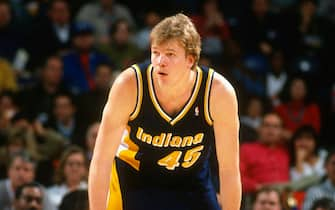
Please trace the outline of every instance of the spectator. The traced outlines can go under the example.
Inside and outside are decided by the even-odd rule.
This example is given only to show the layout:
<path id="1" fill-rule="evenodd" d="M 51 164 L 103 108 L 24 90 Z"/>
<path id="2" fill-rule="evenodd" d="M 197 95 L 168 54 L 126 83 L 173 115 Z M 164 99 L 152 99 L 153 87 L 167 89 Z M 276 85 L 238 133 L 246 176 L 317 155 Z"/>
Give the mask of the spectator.
<path id="1" fill-rule="evenodd" d="M 84 22 L 79 22 L 74 25 L 73 31 L 72 44 L 72 51 L 66 53 L 63 57 L 64 70 L 63 79 L 66 86 L 73 94 L 80 94 L 88 91 L 94 89 L 95 85 L 94 79 L 96 67 L 101 63 L 108 63 L 109 59 L 104 55 L 98 51 L 94 47 L 94 41 L 93 34 L 94 30 L 92 25 Z"/>
<path id="2" fill-rule="evenodd" d="M 335 201 L 331 199 L 327 198 L 322 198 L 318 200 L 317 200 L 314 202 L 312 207 L 311 210 L 335 210 Z"/>
<path id="3" fill-rule="evenodd" d="M 319 143 L 318 136 L 314 128 L 310 126 L 302 126 L 294 133 L 290 141 L 292 150 L 292 166 L 290 171 L 291 179 L 292 181 L 296 181 L 301 180 L 307 177 L 316 177 L 319 181 L 325 174 L 324 166 L 324 162 L 326 157 L 326 151 L 319 148 Z"/>
<path id="4" fill-rule="evenodd" d="M 231 37 L 229 26 L 228 22 L 226 21 L 222 12 L 219 6 L 219 1 L 215 0 L 205 0 L 202 5 L 200 13 L 192 17 L 194 23 L 199 33 L 202 38 L 203 51 L 201 52 L 211 57 L 211 58 L 216 64 L 221 56 L 223 52 L 224 42 L 230 39 Z"/>
<path id="5" fill-rule="evenodd" d="M 317 1 L 313 0 L 300 0 L 297 9 L 287 13 L 283 13 L 282 18 L 281 30 L 282 44 L 286 57 L 292 59 L 288 61 L 292 64 L 292 69 L 300 73 L 310 76 L 310 80 L 315 78 L 312 76 L 319 76 L 320 70 L 321 55 L 326 57 L 328 53 L 323 51 L 327 46 L 332 38 L 327 38 L 328 34 L 334 35 L 331 29 L 331 25 L 321 17 L 317 15 Z"/>
<path id="6" fill-rule="evenodd" d="M 261 187 L 256 193 L 255 197 L 255 201 L 253 202 L 253 206 L 252 210 L 282 210 L 281 194 L 280 193 L 276 188 L 268 187 Z"/>
<path id="7" fill-rule="evenodd" d="M 71 46 L 72 28 L 71 14 L 70 13 L 69 4 L 67 0 L 50 0 L 48 7 L 47 18 L 43 18 L 38 22 L 33 25 L 29 32 L 27 40 L 27 48 L 30 55 L 30 59 L 29 61 L 31 69 L 35 69 L 37 66 L 41 66 L 42 62 L 52 55 L 59 53 L 64 52 L 69 50 Z"/>
<path id="8" fill-rule="evenodd" d="M 62 136 L 52 130 L 44 128 L 38 121 L 30 122 L 25 112 L 20 112 L 14 116 L 12 120 L 12 126 L 9 130 L 9 132 L 18 133 L 20 137 L 24 139 L 26 146 L 25 148 L 30 155 L 37 161 L 42 161 L 51 159 L 56 154 L 62 149 L 64 140 Z"/>
<path id="9" fill-rule="evenodd" d="M 243 192 L 247 194 L 256 192 L 256 190 L 265 185 L 268 185 L 280 183 L 285 183 L 289 181 L 289 155 L 286 147 L 284 146 L 282 136 L 282 122 L 280 117 L 275 113 L 268 113 L 264 115 L 259 132 L 259 139 L 257 142 L 241 144 L 240 153 L 240 161 L 241 173 Z"/>
<path id="10" fill-rule="evenodd" d="M 141 53 L 140 49 L 133 43 L 131 41 L 132 32 L 126 19 L 119 19 L 112 24 L 110 30 L 110 39 L 108 43 L 100 45 L 100 50 L 113 60 L 113 65 L 114 63 L 116 71 L 120 71 L 131 65 L 137 62 Z"/>
<path id="11" fill-rule="evenodd" d="M 8 178 L 0 181 L 0 210 L 10 210 L 14 201 L 15 197 L 15 192 L 18 188 L 20 186 L 27 183 L 34 181 L 35 177 L 36 162 L 26 153 L 18 153 L 13 156 L 9 162 L 8 167 Z M 43 201 L 43 210 L 50 210 L 50 204 L 48 198 L 44 196 Z"/>
<path id="12" fill-rule="evenodd" d="M 56 185 L 51 186 L 47 189 L 47 193 L 53 206 L 48 210 L 54 210 L 58 209 L 64 196 L 69 192 L 79 189 L 87 189 L 87 167 L 88 165 L 85 153 L 81 148 L 75 146 L 71 146 L 64 151 L 60 160 L 59 167 L 57 170 L 55 178 L 56 178 Z"/>
<path id="13" fill-rule="evenodd" d="M 6 0 L 1 0 L 0 3 L 0 53 L 0 57 L 4 58 L 5 59 L 10 63 L 12 63 L 18 50 L 23 46 L 21 36 L 21 32 L 15 23 L 12 17 L 12 12 L 10 4 L 10 2 Z"/>
<path id="14" fill-rule="evenodd" d="M 59 210 L 89 210 L 88 195 L 88 194 L 87 190 L 75 190 L 65 195 L 60 205 Z"/>
<path id="15" fill-rule="evenodd" d="M 7 91 L 1 92 L 0 90 L 0 120 L 1 124 L 0 129 L 0 136 L 2 139 L 8 134 L 6 134 L 11 125 L 11 120 L 13 117 L 18 111 L 18 107 L 16 101 L 15 96 L 16 95 L 11 92 Z M 2 145 L 2 143 L 6 142 L 4 141 L 1 142 L 0 145 Z"/>
<path id="16" fill-rule="evenodd" d="M 136 33 L 133 38 L 133 42 L 136 44 L 139 49 L 145 53 L 149 53 L 150 49 L 150 40 L 149 40 L 151 29 L 161 20 L 161 16 L 157 11 L 153 10 L 150 10 L 145 13 L 144 23 L 144 27 L 140 28 Z"/>
<path id="17" fill-rule="evenodd" d="M 224 52 L 224 62 L 225 70 L 223 74 L 228 76 L 232 81 L 234 86 L 237 87 L 240 103 L 246 103 L 242 101 L 250 95 L 254 95 L 260 97 L 265 97 L 265 90 L 264 75 L 260 74 L 246 66 L 245 62 L 243 62 L 243 56 L 244 54 L 243 50 L 238 42 L 234 40 L 230 40 L 232 41 L 227 42 L 226 49 Z"/>
<path id="18" fill-rule="evenodd" d="M 8 132 L 9 137 L 20 138 L 24 143 L 24 150 L 26 150 L 33 159 L 37 161 L 41 159 L 42 157 L 37 148 L 37 143 L 36 139 L 34 135 L 34 130 L 30 122 L 26 113 L 22 112 L 18 112 L 12 117 L 11 121 L 11 125 L 8 130 L 7 132 Z M 13 139 L 8 139 L 11 140 Z"/>
<path id="19" fill-rule="evenodd" d="M 258 137 L 258 132 L 262 122 L 262 117 L 264 109 L 263 101 L 260 98 L 251 96 L 248 100 L 245 112 L 242 115 L 240 121 L 240 139 L 241 143 L 249 141 L 255 141 Z"/>
<path id="20" fill-rule="evenodd" d="M 39 73 L 39 79 L 35 85 L 28 89 L 23 89 L 20 94 L 21 103 L 23 106 L 25 111 L 29 114 L 31 119 L 36 119 L 44 125 L 50 117 L 50 115 L 52 112 L 52 105 L 55 95 L 59 94 L 63 92 L 67 92 L 62 82 L 63 72 L 63 64 L 62 60 L 59 56 L 53 55 L 47 58 L 41 69 Z"/>
<path id="21" fill-rule="evenodd" d="M 269 10 L 269 0 L 251 0 L 250 10 L 241 18 L 240 31 L 238 35 L 240 41 L 243 49 L 245 50 L 246 54 L 254 54 L 269 55 L 273 52 L 273 48 L 278 45 L 279 38 L 278 17 Z"/>
<path id="22" fill-rule="evenodd" d="M 1 147 L 0 148 L 0 165 L 1 171 L 0 169 L 1 174 L 0 178 L 5 178 L 7 174 L 6 173 L 6 168 L 9 161 L 16 153 L 24 152 L 27 148 L 27 145 L 26 138 L 23 133 L 23 132 L 17 129 L 10 129 L 11 132 L 6 132 L 7 136 L 5 145 Z"/>
<path id="23" fill-rule="evenodd" d="M 107 43 L 109 39 L 108 33 L 110 26 L 120 19 L 125 19 L 133 30 L 135 27 L 135 22 L 128 8 L 118 3 L 115 3 L 114 0 L 100 0 L 93 3 L 88 3 L 80 9 L 76 18 L 77 21 L 84 21 L 96 26 L 95 35 L 96 40 L 99 44 L 103 43 Z"/>
<path id="24" fill-rule="evenodd" d="M 282 103 L 275 107 L 276 112 L 280 115 L 283 120 L 285 131 L 285 135 L 288 139 L 296 129 L 303 125 L 311 125 L 319 134 L 321 125 L 320 124 L 320 112 L 319 108 L 317 104 L 312 102 L 310 98 L 310 93 L 305 80 L 301 77 L 295 77 L 287 83 L 287 87 L 284 91 L 283 99 L 284 101 Z M 285 96 L 285 91 L 288 92 Z"/>
<path id="25" fill-rule="evenodd" d="M 280 102 L 280 97 L 279 99 L 280 94 L 284 88 L 286 83 L 288 79 L 288 75 L 287 75 L 285 67 L 286 65 L 284 56 L 282 52 L 280 51 L 274 51 L 271 56 L 271 71 L 268 72 L 266 76 L 266 88 L 265 86 L 266 91 L 266 95 L 271 101 L 273 106 L 277 106 Z"/>
<path id="26" fill-rule="evenodd" d="M 326 180 L 320 184 L 312 187 L 308 190 L 305 197 L 303 206 L 303 210 L 310 210 L 312 206 L 313 203 L 317 200 L 321 198 L 328 198 L 334 201 L 335 197 L 335 151 L 334 149 L 329 152 L 325 161 L 325 168 L 327 176 Z"/>
<path id="27" fill-rule="evenodd" d="M 101 119 L 101 115 L 104 107 L 107 100 L 109 91 L 115 76 L 112 69 L 110 65 L 106 64 L 101 64 L 97 66 L 95 77 L 95 81 L 96 85 L 94 89 L 90 91 L 79 96 L 79 100 L 78 111 L 80 116 L 85 116 L 81 120 L 85 125 L 85 126 Z M 92 106 L 92 101 L 94 101 L 96 105 Z"/>
<path id="28" fill-rule="evenodd" d="M 76 113 L 77 112 L 77 108 L 74 97 L 70 94 L 65 93 L 61 93 L 55 96 L 53 104 L 53 111 L 52 116 L 49 120 L 46 125 L 47 128 L 52 129 L 62 135 L 65 141 L 64 143 L 65 145 L 74 144 L 78 145 L 84 148 L 85 143 L 84 138 L 85 134 L 85 126 Z"/>
<path id="29" fill-rule="evenodd" d="M 35 182 L 31 182 L 18 187 L 15 193 L 14 210 L 42 210 L 42 203 L 44 195 L 43 194 L 43 189 L 41 185 Z"/>
<path id="30" fill-rule="evenodd" d="M 31 122 L 28 118 L 27 114 L 23 112 L 19 112 L 13 117 L 11 121 L 12 125 L 8 130 L 9 134 L 13 133 L 17 133 L 20 138 L 24 141 L 24 149 L 31 155 L 34 160 L 38 161 L 38 167 L 36 171 L 36 178 L 42 183 L 46 185 L 50 184 L 50 176 L 53 171 L 50 163 L 57 154 L 63 149 L 64 143 L 63 137 L 61 135 L 50 129 L 45 129 L 40 122 L 36 121 Z"/>

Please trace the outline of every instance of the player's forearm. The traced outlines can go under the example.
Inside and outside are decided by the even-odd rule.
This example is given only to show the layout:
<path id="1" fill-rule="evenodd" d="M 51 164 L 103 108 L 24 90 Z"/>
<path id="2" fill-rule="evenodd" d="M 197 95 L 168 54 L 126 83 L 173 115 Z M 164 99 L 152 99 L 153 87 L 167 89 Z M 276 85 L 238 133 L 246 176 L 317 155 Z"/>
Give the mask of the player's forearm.
<path id="1" fill-rule="evenodd" d="M 93 159 L 90 168 L 88 183 L 89 184 L 88 188 L 89 196 L 90 210 L 105 210 L 106 208 L 107 198 L 109 186 L 110 172 L 110 167 L 102 166 L 104 164 L 98 163 L 99 161 Z"/>
<path id="2" fill-rule="evenodd" d="M 220 176 L 222 177 L 220 180 L 220 201 L 222 209 L 223 210 L 240 210 L 241 200 L 241 181 L 239 172 L 222 171 Z"/>

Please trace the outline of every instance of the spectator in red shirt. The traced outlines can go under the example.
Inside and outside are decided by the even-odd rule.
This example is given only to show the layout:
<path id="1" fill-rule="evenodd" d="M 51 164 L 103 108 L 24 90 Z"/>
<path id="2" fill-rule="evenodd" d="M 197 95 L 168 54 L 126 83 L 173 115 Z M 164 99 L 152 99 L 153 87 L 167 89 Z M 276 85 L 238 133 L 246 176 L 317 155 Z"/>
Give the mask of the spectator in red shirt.
<path id="1" fill-rule="evenodd" d="M 304 125 L 311 125 L 318 133 L 320 130 L 320 113 L 319 106 L 315 103 L 311 102 L 308 96 L 309 93 L 306 82 L 302 77 L 294 77 L 288 84 L 288 88 L 287 90 L 288 94 L 284 95 L 287 99 L 276 107 L 275 106 L 275 110 L 280 116 L 283 120 L 285 131 L 284 133 L 285 137 L 290 138 L 293 132 L 294 132 L 300 127 Z"/>
<path id="2" fill-rule="evenodd" d="M 282 119 L 275 113 L 271 112 L 264 115 L 262 123 L 259 132 L 259 140 L 255 142 L 242 144 L 240 154 L 240 162 L 242 181 L 243 193 L 253 193 L 262 186 L 289 182 L 289 155 L 287 149 L 283 144 L 282 137 Z"/>

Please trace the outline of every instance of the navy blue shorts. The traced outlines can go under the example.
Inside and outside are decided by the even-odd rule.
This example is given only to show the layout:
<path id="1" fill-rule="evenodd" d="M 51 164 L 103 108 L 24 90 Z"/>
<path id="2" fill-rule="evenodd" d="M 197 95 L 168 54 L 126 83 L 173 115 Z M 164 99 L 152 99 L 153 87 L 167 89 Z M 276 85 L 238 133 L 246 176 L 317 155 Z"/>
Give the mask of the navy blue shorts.
<path id="1" fill-rule="evenodd" d="M 192 186 L 185 189 L 177 189 L 174 187 L 166 187 L 148 186 L 144 185 L 133 187 L 133 184 L 124 170 L 118 170 L 124 166 L 123 161 L 117 160 L 112 169 L 113 177 L 110 187 L 108 206 L 107 210 L 220 210 L 217 200 L 215 191 L 213 187 L 206 187 L 206 189 L 193 189 Z"/>

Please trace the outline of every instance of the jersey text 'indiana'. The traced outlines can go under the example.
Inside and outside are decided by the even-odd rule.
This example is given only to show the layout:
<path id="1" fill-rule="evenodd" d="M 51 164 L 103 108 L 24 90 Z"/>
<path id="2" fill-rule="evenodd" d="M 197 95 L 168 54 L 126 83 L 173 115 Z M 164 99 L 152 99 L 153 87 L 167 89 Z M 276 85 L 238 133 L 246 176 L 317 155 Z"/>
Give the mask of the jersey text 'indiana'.
<path id="1" fill-rule="evenodd" d="M 197 133 L 196 135 L 192 136 L 186 136 L 182 137 L 177 135 L 173 135 L 172 133 L 161 133 L 160 135 L 154 136 L 144 132 L 143 128 L 139 127 L 138 128 L 136 135 L 137 139 L 141 140 L 141 141 L 154 146 L 157 147 L 178 147 L 176 148 L 190 146 L 200 144 L 202 141 L 204 137 L 204 133 Z"/>

